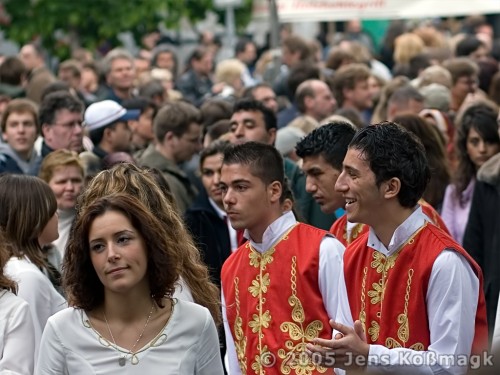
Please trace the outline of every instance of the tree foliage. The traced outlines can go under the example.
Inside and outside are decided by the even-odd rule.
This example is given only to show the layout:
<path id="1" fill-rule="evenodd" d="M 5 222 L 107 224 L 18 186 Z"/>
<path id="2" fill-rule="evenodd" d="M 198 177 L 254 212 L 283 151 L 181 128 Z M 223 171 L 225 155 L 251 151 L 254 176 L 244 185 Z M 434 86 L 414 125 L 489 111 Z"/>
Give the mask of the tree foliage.
<path id="1" fill-rule="evenodd" d="M 46 47 L 53 52 L 57 53 L 60 48 L 69 47 L 69 40 L 87 48 L 94 48 L 106 41 L 113 43 L 120 32 L 130 31 L 137 36 L 155 29 L 161 21 L 169 28 L 176 28 L 183 16 L 193 23 L 203 19 L 208 11 L 216 11 L 224 22 L 223 12 L 214 8 L 213 0 L 0 0 L 10 20 L 3 28 L 9 38 L 20 43 L 24 43 L 40 37 Z M 236 10 L 236 16 L 239 27 L 245 25 L 250 21 L 252 0 L 244 0 L 245 7 Z"/>

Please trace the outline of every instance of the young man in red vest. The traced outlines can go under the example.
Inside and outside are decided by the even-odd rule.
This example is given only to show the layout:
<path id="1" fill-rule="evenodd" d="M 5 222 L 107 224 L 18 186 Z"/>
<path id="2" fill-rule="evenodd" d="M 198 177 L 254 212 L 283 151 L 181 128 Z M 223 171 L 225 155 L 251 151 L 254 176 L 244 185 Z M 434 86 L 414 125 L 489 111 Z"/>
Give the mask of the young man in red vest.
<path id="1" fill-rule="evenodd" d="M 254 142 L 247 142 L 225 151 L 220 182 L 226 212 L 234 229 L 245 229 L 245 238 L 250 239 L 227 259 L 222 268 L 222 304 L 230 374 L 333 374 L 333 370 L 315 365 L 305 353 L 305 346 L 316 338 L 332 339 L 332 330 L 328 323 L 331 318 L 347 322 L 351 320 L 344 280 L 342 260 L 344 249 L 340 242 L 323 230 L 297 222 L 291 211 L 283 212 L 284 194 L 284 164 L 280 154 L 273 146 Z"/>
<path id="2" fill-rule="evenodd" d="M 296 146 L 296 154 L 303 159 L 302 168 L 306 176 L 306 191 L 312 194 L 324 213 L 330 214 L 345 206 L 345 201 L 341 193 L 332 188 L 335 184 L 342 170 L 342 163 L 347 152 L 348 146 L 355 133 L 353 126 L 343 121 L 335 121 L 317 128 L 301 140 Z M 363 223 L 349 222 L 345 213 L 333 223 L 330 232 L 346 247 L 357 238 L 368 231 L 369 227 Z M 435 209 L 421 198 L 418 203 L 429 221 L 447 233 L 449 233 L 442 219 Z"/>
<path id="3" fill-rule="evenodd" d="M 358 131 L 350 144 L 335 188 L 345 197 L 348 221 L 366 223 L 371 228 L 347 248 L 344 258 L 344 271 L 352 316 L 355 320 L 353 327 L 330 321 L 331 325 L 338 333 L 333 340 L 316 339 L 314 344 L 307 347 L 309 354 L 322 365 L 349 369 L 360 367 L 381 372 L 421 374 L 443 373 L 464 374 L 468 369 L 466 360 L 471 353 L 477 353 L 487 347 L 487 329 L 481 270 L 468 254 L 450 237 L 433 225 L 429 224 L 417 203 L 425 189 L 430 173 L 423 146 L 417 138 L 396 124 L 388 122 L 370 126 Z"/>

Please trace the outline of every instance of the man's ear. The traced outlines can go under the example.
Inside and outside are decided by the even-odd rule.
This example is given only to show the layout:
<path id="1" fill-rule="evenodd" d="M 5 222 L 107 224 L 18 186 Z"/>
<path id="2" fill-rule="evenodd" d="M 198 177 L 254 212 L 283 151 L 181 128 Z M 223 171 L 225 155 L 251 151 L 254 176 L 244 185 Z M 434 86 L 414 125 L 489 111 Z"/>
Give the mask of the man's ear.
<path id="1" fill-rule="evenodd" d="M 381 187 L 383 190 L 384 198 L 389 199 L 397 197 L 401 189 L 401 182 L 399 178 L 394 177 L 384 182 L 383 182 Z"/>
<path id="2" fill-rule="evenodd" d="M 128 120 L 127 123 L 129 127 L 132 131 L 135 131 L 137 129 L 138 125 L 139 122 L 136 120 Z"/>
<path id="3" fill-rule="evenodd" d="M 105 140 L 109 140 L 112 136 L 112 134 L 114 130 L 110 127 L 106 127 L 104 130 L 102 139 Z"/>
<path id="4" fill-rule="evenodd" d="M 345 99 L 346 99 L 350 100 L 352 95 L 351 95 L 353 91 L 352 89 L 348 88 L 343 88 L 342 90 L 342 94 L 344 98 Z"/>
<path id="5" fill-rule="evenodd" d="M 269 198 L 272 203 L 276 202 L 280 202 L 279 201 L 283 193 L 283 188 L 281 183 L 277 181 L 275 181 L 268 185 L 268 188 Z"/>
<path id="6" fill-rule="evenodd" d="M 268 130 L 269 138 L 269 143 L 270 145 L 274 145 L 276 140 L 276 133 L 277 129 L 276 128 L 272 128 Z"/>
<path id="7" fill-rule="evenodd" d="M 305 96 L 304 100 L 304 104 L 306 108 L 310 108 L 312 104 L 313 100 L 314 102 L 314 97 L 312 96 Z"/>
<path id="8" fill-rule="evenodd" d="M 42 137 L 46 138 L 45 137 L 47 132 L 50 126 L 51 125 L 46 124 L 42 124 L 41 129 L 41 133 Z"/>

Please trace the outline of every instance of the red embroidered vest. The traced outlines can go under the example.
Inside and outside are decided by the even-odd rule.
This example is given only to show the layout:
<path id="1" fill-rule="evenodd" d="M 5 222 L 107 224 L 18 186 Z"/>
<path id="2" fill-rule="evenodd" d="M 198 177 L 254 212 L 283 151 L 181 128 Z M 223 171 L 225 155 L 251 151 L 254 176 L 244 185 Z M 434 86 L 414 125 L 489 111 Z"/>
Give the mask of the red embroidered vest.
<path id="1" fill-rule="evenodd" d="M 334 235 L 346 247 L 363 234 L 368 232 L 369 227 L 364 224 L 358 223 L 354 226 L 349 234 L 347 232 L 347 216 L 345 214 L 335 221 L 330 229 L 330 233 Z M 449 231 L 438 212 L 428 203 L 421 198 L 418 203 L 421 207 L 423 212 L 432 222 L 436 226 L 449 235 Z"/>
<path id="2" fill-rule="evenodd" d="M 482 287 L 483 281 L 481 270 L 471 257 L 450 237 L 432 225 L 426 224 L 415 232 L 401 248 L 388 258 L 379 252 L 367 247 L 368 234 L 364 235 L 347 248 L 344 257 L 344 263 L 347 291 L 353 320 L 359 319 L 364 325 L 368 343 L 384 345 L 389 348 L 403 347 L 418 350 L 426 350 L 430 344 L 430 335 L 427 312 L 426 298 L 431 271 L 436 258 L 445 249 L 453 249 L 466 258 L 480 281 L 480 286 L 475 325 L 475 334 L 471 353 L 477 353 L 487 348 L 487 331 L 485 301 Z"/>
<path id="3" fill-rule="evenodd" d="M 332 331 L 319 288 L 319 252 L 320 244 L 327 232 L 299 222 L 272 247 L 262 254 L 252 248 L 249 242 L 243 245 L 227 259 L 223 266 L 221 278 L 226 306 L 227 319 L 234 341 L 239 364 L 243 374 L 333 374 L 333 370 L 314 365 L 304 352 L 306 344 L 318 337 L 331 339 Z"/>

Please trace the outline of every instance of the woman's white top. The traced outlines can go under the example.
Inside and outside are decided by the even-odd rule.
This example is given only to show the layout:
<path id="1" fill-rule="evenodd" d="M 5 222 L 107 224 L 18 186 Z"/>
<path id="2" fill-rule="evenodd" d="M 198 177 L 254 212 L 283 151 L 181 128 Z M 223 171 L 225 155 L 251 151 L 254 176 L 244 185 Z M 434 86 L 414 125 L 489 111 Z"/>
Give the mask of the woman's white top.
<path id="1" fill-rule="evenodd" d="M 6 290 L 0 291 L 0 374 L 4 375 L 16 374 L 25 375 L 29 375 L 33 374 L 35 351 L 35 346 L 33 326 L 28 304 L 21 298 Z"/>
<path id="2" fill-rule="evenodd" d="M 150 374 L 189 375 L 193 374 L 208 375 L 223 375 L 217 330 L 211 315 L 206 308 L 190 302 L 174 299 L 173 311 L 169 321 L 153 340 L 137 351 L 133 365 L 132 355 L 125 349 L 111 343 L 94 330 L 85 312 L 79 309 L 68 308 L 51 317 L 43 334 L 40 353 L 34 374 L 45 375 L 69 374 L 74 375 L 103 374 L 132 374 L 143 375 Z M 119 358 L 125 354 L 127 359 L 125 365 L 120 367 Z"/>
<path id="3" fill-rule="evenodd" d="M 57 312 L 67 307 L 66 301 L 57 291 L 52 284 L 47 276 L 34 264 L 27 257 L 20 259 L 16 257 L 11 257 L 4 268 L 4 273 L 18 284 L 18 291 L 17 295 L 23 299 L 28 303 L 31 316 L 33 320 L 35 347 L 35 357 L 37 359 L 38 347 L 48 318 Z"/>

